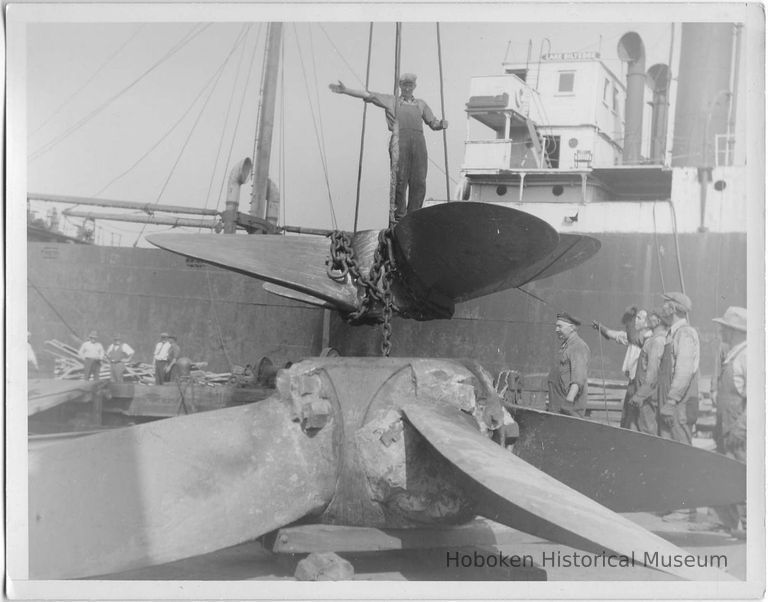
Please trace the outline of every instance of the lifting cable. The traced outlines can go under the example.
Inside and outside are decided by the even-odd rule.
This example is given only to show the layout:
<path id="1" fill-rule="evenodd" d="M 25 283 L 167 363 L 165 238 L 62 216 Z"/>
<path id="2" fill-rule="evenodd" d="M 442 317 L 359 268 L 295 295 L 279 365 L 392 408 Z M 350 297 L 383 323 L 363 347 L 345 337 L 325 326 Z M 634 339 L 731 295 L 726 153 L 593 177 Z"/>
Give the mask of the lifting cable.
<path id="1" fill-rule="evenodd" d="M 355 209 L 353 231 L 355 234 L 357 231 L 360 199 L 362 170 L 366 124 L 368 102 L 363 102 L 362 126 L 357 179 Z M 372 48 L 373 22 L 371 22 L 369 28 L 368 50 L 364 90 L 367 91 L 369 86 L 370 71 Z"/>
<path id="2" fill-rule="evenodd" d="M 38 294 L 42 300 L 43 300 L 66 327 L 78 340 L 81 340 L 79 335 L 69 324 L 56 308 L 46 297 L 38 287 L 28 278 L 28 283 Z"/>
<path id="3" fill-rule="evenodd" d="M 441 47 L 440 28 L 439 21 L 436 26 L 437 49 L 438 57 L 440 92 L 442 120 L 445 120 L 444 87 Z M 446 129 L 442 129 L 442 133 L 444 152 L 445 172 L 446 198 L 449 202 L 451 198 L 450 193 L 447 142 L 447 136 Z"/>
<path id="4" fill-rule="evenodd" d="M 391 162 L 390 169 L 390 188 L 389 225 L 390 229 L 394 225 L 396 208 L 395 202 L 397 190 L 397 179 L 399 160 L 399 134 L 398 111 L 399 87 L 401 48 L 401 36 L 402 24 L 397 21 L 395 29 L 394 83 L 393 90 L 394 101 L 393 105 L 394 111 L 394 118 L 390 143 Z"/>

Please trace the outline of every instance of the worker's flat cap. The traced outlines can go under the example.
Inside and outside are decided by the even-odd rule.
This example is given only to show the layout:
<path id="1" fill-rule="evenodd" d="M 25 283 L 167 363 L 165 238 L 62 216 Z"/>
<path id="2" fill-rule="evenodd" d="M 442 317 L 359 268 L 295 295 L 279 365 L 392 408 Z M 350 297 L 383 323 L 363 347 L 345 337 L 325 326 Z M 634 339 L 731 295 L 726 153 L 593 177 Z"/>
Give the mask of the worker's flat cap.
<path id="1" fill-rule="evenodd" d="M 97 338 L 98 336 L 98 335 L 97 331 L 94 330 L 90 332 L 88 336 L 90 338 Z"/>
<path id="2" fill-rule="evenodd" d="M 713 321 L 729 328 L 743 332 L 746 332 L 747 328 L 747 312 L 746 308 L 731 306 L 725 312 L 722 318 L 714 318 Z"/>
<path id="3" fill-rule="evenodd" d="M 122 338 L 120 334 L 119 333 L 115 333 L 114 335 L 113 333 L 113 339 L 116 340 L 120 339 Z"/>
<path id="4" fill-rule="evenodd" d="M 582 323 L 579 319 L 566 312 L 561 312 L 557 314 L 556 320 L 566 322 L 579 327 Z"/>
<path id="5" fill-rule="evenodd" d="M 162 337 L 166 338 L 170 335 L 166 332 L 161 332 L 160 335 L 160 337 Z"/>
<path id="6" fill-rule="evenodd" d="M 415 74 L 411 73 L 404 73 L 400 75 L 399 82 L 401 83 L 410 82 L 415 84 L 416 82 L 417 77 Z"/>
<path id="7" fill-rule="evenodd" d="M 672 301 L 685 308 L 686 312 L 690 312 L 692 308 L 692 302 L 688 296 L 681 292 L 671 292 L 662 294 L 662 299 Z"/>

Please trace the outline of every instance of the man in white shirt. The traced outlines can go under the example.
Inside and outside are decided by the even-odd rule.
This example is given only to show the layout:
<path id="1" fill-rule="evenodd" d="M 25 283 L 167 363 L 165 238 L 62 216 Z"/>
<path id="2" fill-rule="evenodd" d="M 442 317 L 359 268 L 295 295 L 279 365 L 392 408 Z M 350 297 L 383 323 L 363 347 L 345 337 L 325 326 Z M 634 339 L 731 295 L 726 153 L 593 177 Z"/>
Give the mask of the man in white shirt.
<path id="1" fill-rule="evenodd" d="M 167 380 L 166 368 L 168 363 L 171 345 L 168 339 L 168 332 L 164 332 L 160 334 L 160 340 L 156 345 L 153 356 L 155 368 L 155 382 L 158 386 L 164 384 Z"/>
<path id="2" fill-rule="evenodd" d="M 102 361 L 105 357 L 104 349 L 101 343 L 97 341 L 98 333 L 94 330 L 89 333 L 88 338 L 79 349 L 78 354 L 84 365 L 83 379 L 89 381 L 92 374 L 95 381 L 99 380 L 100 369 Z"/>
<path id="3" fill-rule="evenodd" d="M 126 343 L 122 341 L 121 335 L 115 334 L 113 338 L 113 342 L 108 348 L 106 352 L 106 357 L 110 364 L 110 371 L 111 381 L 117 383 L 124 383 L 123 376 L 127 363 L 130 362 L 134 354 L 134 350 Z"/>

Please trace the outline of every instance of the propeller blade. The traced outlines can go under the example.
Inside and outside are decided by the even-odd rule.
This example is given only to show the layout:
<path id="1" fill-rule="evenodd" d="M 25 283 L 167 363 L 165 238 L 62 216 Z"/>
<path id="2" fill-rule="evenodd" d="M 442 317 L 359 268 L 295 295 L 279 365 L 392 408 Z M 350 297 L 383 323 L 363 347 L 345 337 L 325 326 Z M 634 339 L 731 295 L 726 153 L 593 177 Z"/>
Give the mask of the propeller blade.
<path id="1" fill-rule="evenodd" d="M 409 421 L 441 455 L 457 468 L 466 481 L 466 489 L 477 493 L 479 514 L 525 532 L 556 542 L 594 553 L 611 552 L 633 558 L 640 564 L 652 565 L 652 557 L 686 557 L 688 553 L 554 479 L 481 435 L 463 416 L 460 411 L 450 407 L 427 404 L 403 406 L 403 411 Z M 736 580 L 731 575 L 712 569 L 673 566 L 664 570 L 682 578 L 694 580 Z"/>
<path id="2" fill-rule="evenodd" d="M 451 202 L 423 208 L 408 214 L 397 223 L 393 233 L 396 262 L 408 288 L 426 297 L 434 294 L 458 302 L 510 287 L 501 285 L 514 275 L 540 260 L 558 246 L 558 233 L 543 220 L 528 213 L 489 203 L 463 202 Z"/>
<path id="3" fill-rule="evenodd" d="M 263 289 L 272 294 L 297 301 L 322 307 L 328 309 L 336 309 L 336 306 L 328 302 L 313 295 L 306 294 L 286 287 L 266 282 L 263 285 Z"/>
<path id="4" fill-rule="evenodd" d="M 560 240 L 558 246 L 544 257 L 532 265 L 516 274 L 517 282 L 512 286 L 521 286 L 535 280 L 540 280 L 574 268 L 586 261 L 598 252 L 601 247 L 600 241 L 590 236 L 560 233 Z"/>
<path id="5" fill-rule="evenodd" d="M 514 446 L 514 454 L 546 473 L 616 512 L 658 511 L 723 505 L 742 502 L 746 499 L 746 466 L 738 461 L 682 443 L 598 423 L 523 407 L 513 407 L 512 413 L 520 428 L 520 435 Z"/>
<path id="6" fill-rule="evenodd" d="M 336 282 L 328 277 L 324 261 L 330 252 L 328 239 L 261 235 L 171 234 L 154 234 L 147 237 L 149 242 L 168 251 L 195 258 L 325 300 L 341 311 L 353 311 L 356 307 L 356 288 L 349 282 Z"/>
<path id="7" fill-rule="evenodd" d="M 247 541 L 322 509 L 332 497 L 337 475 L 337 453 L 332 443 L 332 427 L 309 438 L 291 418 L 287 405 L 273 398 L 255 404 L 173 418 L 43 446 L 29 451 L 29 555 L 30 579 L 74 578 L 112 573 L 201 554 Z"/>

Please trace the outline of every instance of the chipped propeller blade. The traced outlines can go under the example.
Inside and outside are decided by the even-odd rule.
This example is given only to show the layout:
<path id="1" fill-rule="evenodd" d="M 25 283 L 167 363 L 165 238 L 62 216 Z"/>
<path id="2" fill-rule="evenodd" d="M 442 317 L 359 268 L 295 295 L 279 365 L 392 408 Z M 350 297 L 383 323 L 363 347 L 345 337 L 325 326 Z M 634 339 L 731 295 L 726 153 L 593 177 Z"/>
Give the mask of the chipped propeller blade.
<path id="1" fill-rule="evenodd" d="M 457 468 L 466 481 L 466 489 L 477 495 L 477 513 L 506 525 L 549 540 L 598 554 L 605 551 L 636 558 L 642 564 L 646 553 L 660 557 L 687 556 L 686 552 L 581 494 L 532 466 L 483 436 L 463 418 L 462 412 L 451 407 L 428 404 L 411 404 L 402 408 L 409 421 L 441 455 Z M 692 580 L 735 580 L 731 575 L 718 570 L 683 566 L 662 569 L 677 576 Z"/>
<path id="2" fill-rule="evenodd" d="M 32 579 L 64 579 L 99 575 L 168 562 L 239 544 L 292 522 L 325 506 L 332 496 L 338 466 L 330 428 L 309 439 L 281 401 L 269 399 L 259 403 L 189 415 L 106 432 L 38 447 L 29 451 L 29 574 Z"/>

